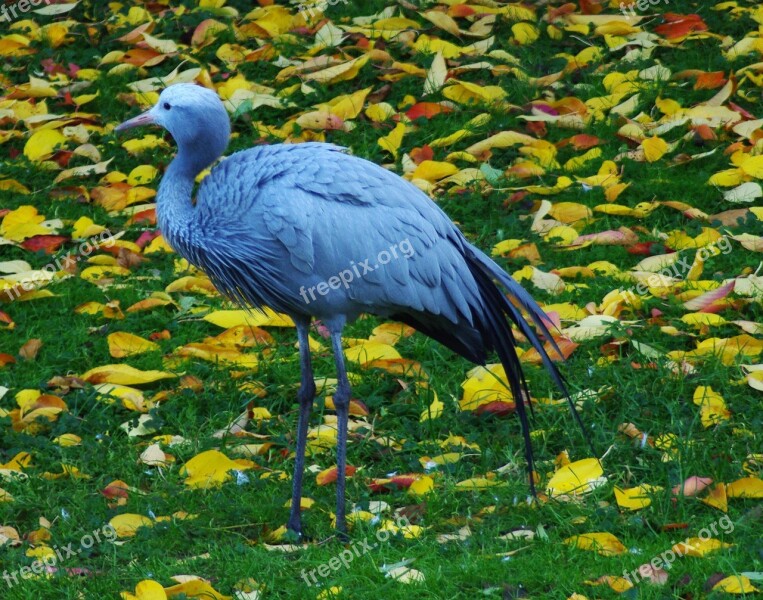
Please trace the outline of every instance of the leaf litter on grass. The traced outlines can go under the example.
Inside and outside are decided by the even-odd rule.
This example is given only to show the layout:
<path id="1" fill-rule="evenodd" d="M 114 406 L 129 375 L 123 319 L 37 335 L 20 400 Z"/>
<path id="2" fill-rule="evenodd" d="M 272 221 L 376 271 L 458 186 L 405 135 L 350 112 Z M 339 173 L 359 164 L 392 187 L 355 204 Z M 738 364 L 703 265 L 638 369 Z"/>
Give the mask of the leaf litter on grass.
<path id="1" fill-rule="evenodd" d="M 139 497 L 167 494 L 162 481 L 202 490 L 257 482 L 257 494 L 286 494 L 293 411 L 283 415 L 298 379 L 288 318 L 273 313 L 250 315 L 223 302 L 206 276 L 175 257 L 156 229 L 155 188 L 172 150 L 159 133 L 127 141 L 112 136 L 113 127 L 129 112 L 151 106 L 164 86 L 189 81 L 216 89 L 235 121 L 232 150 L 263 142 L 332 141 L 388 166 L 440 201 L 453 206 L 466 233 L 478 235 L 481 219 L 503 223 L 487 240 L 496 256 L 543 304 L 567 364 L 577 403 L 600 445 L 621 449 L 610 457 L 586 457 L 583 444 L 567 453 L 555 418 L 566 418 L 561 398 L 533 396 L 541 425 L 533 438 L 561 451 L 535 472 L 543 502 L 581 507 L 583 516 L 563 518 L 550 540 L 610 557 L 628 555 L 628 543 L 649 544 L 629 519 L 640 511 L 666 526 L 705 505 L 726 514 L 761 498 L 760 391 L 763 218 L 763 118 L 758 117 L 763 79 L 763 7 L 740 0 L 710 5 L 688 2 L 630 7 L 606 0 L 537 5 L 476 1 L 436 3 L 283 5 L 263 0 L 255 7 L 231 0 L 141 3 L 131 0 L 106 7 L 87 2 L 50 4 L 11 20 L 0 38 L 6 68 L 0 79 L 0 143 L 8 154 L 0 180 L 0 326 L 2 335 L 0 409 L 7 444 L 0 499 L 8 508 L 3 544 L 32 558 L 41 546 L 34 531 L 59 536 L 51 507 L 26 506 L 44 525 L 13 516 L 20 498 L 31 498 L 34 479 L 52 489 L 72 478 L 118 502 L 88 505 L 129 538 L 161 523 L 187 521 L 181 494 L 168 517 L 136 513 Z M 503 468 L 483 435 L 514 412 L 515 403 L 498 363 L 464 370 L 461 391 L 441 383 L 443 368 L 416 351 L 412 329 L 394 323 L 370 329 L 361 323 L 346 350 L 354 385 L 374 380 L 383 398 L 353 399 L 350 451 L 373 461 L 352 467 L 352 480 L 372 494 L 389 493 L 400 513 L 419 506 L 419 541 L 464 542 L 454 531 L 511 518 L 497 495 L 523 472 L 514 456 Z M 123 588 L 123 598 L 208 597 L 260 598 L 269 591 L 243 576 L 220 583 L 182 574 L 181 566 Z M 186 403 L 221 388 L 245 398 L 245 411 L 225 427 L 177 430 L 166 421 Z M 331 396 L 336 380 L 318 380 L 324 411 L 310 433 L 311 468 L 319 486 L 332 486 L 336 429 Z M 621 383 L 645 374 L 680 392 L 661 419 L 622 395 Z M 86 455 L 104 435 L 159 479 L 116 473 Z M 755 564 L 729 559 L 711 588 L 736 595 L 755 592 Z M 594 582 L 620 593 L 630 588 L 610 562 L 569 583 L 569 593 Z M 448 520 L 433 507 L 455 491 L 473 495 L 472 517 Z M 428 585 L 438 577 L 424 557 L 420 568 L 385 572 L 395 584 Z M 277 521 L 247 535 L 247 543 L 291 546 Z M 97 403 L 104 425 L 97 430 L 76 425 L 88 397 Z M 399 427 L 387 405 L 410 404 L 419 433 Z M 539 354 L 520 343 L 520 358 L 536 383 Z M 617 520 L 596 522 L 594 503 L 620 507 Z M 330 525 L 330 499 L 302 503 Z M 290 383 L 279 386 L 267 380 L 282 364 L 289 364 Z M 309 340 L 314 353 L 327 354 L 320 323 Z M 650 583 L 679 585 L 677 575 L 652 570 Z M 64 347 L 68 335 L 84 345 L 72 360 Z M 477 207 L 491 197 L 501 201 L 494 216 Z M 386 522 L 359 504 L 361 522 Z M 341 587 L 329 587 L 316 596 L 348 595 Z M 549 585 L 550 577 L 538 574 L 535 586 Z M 738 546 L 710 540 L 730 553 Z M 596 423 L 615 414 L 622 423 Z M 626 452 L 630 444 L 650 455 Z"/>

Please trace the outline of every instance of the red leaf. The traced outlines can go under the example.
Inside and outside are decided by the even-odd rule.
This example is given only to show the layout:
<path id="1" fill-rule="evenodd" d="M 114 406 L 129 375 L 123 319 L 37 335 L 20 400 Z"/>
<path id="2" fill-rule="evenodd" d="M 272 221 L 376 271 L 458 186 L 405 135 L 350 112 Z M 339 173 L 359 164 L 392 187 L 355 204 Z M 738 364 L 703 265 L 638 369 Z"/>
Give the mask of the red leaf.
<path id="1" fill-rule="evenodd" d="M 115 480 L 106 486 L 100 493 L 107 498 L 111 499 L 116 498 L 128 498 L 128 493 L 127 484 L 120 480 Z"/>
<path id="2" fill-rule="evenodd" d="M 713 140 L 717 139 L 715 131 L 706 124 L 704 124 L 693 127 L 694 132 L 703 140 Z"/>
<path id="3" fill-rule="evenodd" d="M 21 246 L 27 250 L 35 252 L 43 250 L 44 253 L 49 255 L 55 253 L 61 246 L 65 242 L 70 239 L 67 237 L 52 235 L 38 235 L 30 238 L 21 243 Z"/>
<path id="4" fill-rule="evenodd" d="M 411 120 L 415 120 L 419 118 L 423 118 L 430 119 L 439 114 L 446 114 L 454 111 L 453 109 L 447 106 L 438 103 L 430 102 L 419 102 L 413 106 L 406 112 L 406 116 Z"/>
<path id="5" fill-rule="evenodd" d="M 338 476 L 338 472 L 337 467 L 333 467 L 320 473 L 317 477 L 317 483 L 321 486 L 336 482 Z M 353 466 L 347 465 L 345 469 L 345 473 L 347 477 L 351 477 L 355 473 L 357 469 Z"/>
<path id="6" fill-rule="evenodd" d="M 599 145 L 603 142 L 601 139 L 595 136 L 587 134 L 579 134 L 569 138 L 569 141 L 576 150 L 586 150 Z"/>
<path id="7" fill-rule="evenodd" d="M 414 474 L 405 474 L 387 478 L 381 478 L 373 479 L 368 485 L 372 492 L 384 492 L 404 489 L 408 489 L 412 484 L 414 482 L 420 478 L 420 475 Z"/>
<path id="8" fill-rule="evenodd" d="M 525 124 L 525 129 L 532 135 L 539 138 L 544 138 L 547 134 L 547 128 L 545 122 L 539 121 L 532 121 Z"/>
<path id="9" fill-rule="evenodd" d="M 497 417 L 507 416 L 513 413 L 516 408 L 516 404 L 513 402 L 499 401 L 495 401 L 479 406 L 474 412 L 479 415 L 486 414 L 491 414 Z"/>
<path id="10" fill-rule="evenodd" d="M 475 9 L 471 6 L 464 4 L 456 4 L 458 5 L 451 6 L 448 11 L 449 16 L 456 18 L 463 17 L 468 17 L 473 15 L 476 13 Z"/>
<path id="11" fill-rule="evenodd" d="M 674 253 L 660 242 L 639 242 L 627 248 L 628 253 L 635 255 L 651 256 L 666 253 Z"/>
<path id="12" fill-rule="evenodd" d="M 684 303 L 684 309 L 695 312 L 717 312 L 721 307 L 714 304 L 719 300 L 725 298 L 735 288 L 735 281 L 733 280 L 716 289 L 705 293 Z"/>
<path id="13" fill-rule="evenodd" d="M 420 148 L 413 148 L 410 153 L 410 155 L 414 163 L 418 165 L 427 160 L 434 160 L 434 151 L 429 145 L 425 145 Z"/>
<path id="14" fill-rule="evenodd" d="M 669 39 L 683 38 L 693 32 L 700 31 L 707 31 L 708 27 L 699 15 L 695 14 L 685 15 L 680 15 L 673 13 L 666 13 L 663 18 L 668 22 L 656 27 L 654 32 Z"/>
<path id="15" fill-rule="evenodd" d="M 142 234 L 135 242 L 140 248 L 144 248 L 149 244 L 156 238 L 162 234 L 157 230 L 153 231 L 147 231 Z"/>
<path id="16" fill-rule="evenodd" d="M 753 120 L 757 118 L 751 113 L 739 106 L 733 102 L 729 101 L 728 103 L 729 107 L 734 111 L 739 113 L 746 119 Z"/>
<path id="17" fill-rule="evenodd" d="M 723 71 L 719 71 L 717 72 L 710 72 L 699 74 L 694 86 L 694 90 L 709 89 L 716 89 L 721 87 L 726 84 L 727 80 Z"/>
<path id="18" fill-rule="evenodd" d="M 580 8 L 583 14 L 593 14 L 593 15 L 601 13 L 603 11 L 604 7 L 599 0 L 580 0 Z"/>

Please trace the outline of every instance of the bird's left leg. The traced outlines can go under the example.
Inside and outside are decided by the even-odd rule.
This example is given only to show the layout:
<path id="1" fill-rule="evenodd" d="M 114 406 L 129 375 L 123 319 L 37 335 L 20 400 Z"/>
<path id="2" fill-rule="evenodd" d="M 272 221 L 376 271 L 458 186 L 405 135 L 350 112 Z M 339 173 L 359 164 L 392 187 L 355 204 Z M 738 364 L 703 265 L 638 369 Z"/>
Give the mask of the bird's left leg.
<path id="1" fill-rule="evenodd" d="M 331 335 L 332 345 L 336 366 L 338 383 L 333 399 L 337 416 L 338 433 L 337 438 L 337 490 L 336 527 L 340 534 L 344 536 L 347 530 L 345 504 L 346 474 L 346 453 L 349 407 L 351 396 L 351 388 L 348 378 L 344 358 L 341 339 L 342 327 L 337 330 L 332 330 Z"/>
<path id="2" fill-rule="evenodd" d="M 301 376 L 301 385 L 298 393 L 299 411 L 299 417 L 297 431 L 297 439 L 296 456 L 293 477 L 293 486 L 290 516 L 287 528 L 301 536 L 301 506 L 302 484 L 305 461 L 306 441 L 311 410 L 316 391 L 312 368 L 309 343 L 309 334 L 310 318 L 305 319 L 294 319 L 298 334 Z"/>

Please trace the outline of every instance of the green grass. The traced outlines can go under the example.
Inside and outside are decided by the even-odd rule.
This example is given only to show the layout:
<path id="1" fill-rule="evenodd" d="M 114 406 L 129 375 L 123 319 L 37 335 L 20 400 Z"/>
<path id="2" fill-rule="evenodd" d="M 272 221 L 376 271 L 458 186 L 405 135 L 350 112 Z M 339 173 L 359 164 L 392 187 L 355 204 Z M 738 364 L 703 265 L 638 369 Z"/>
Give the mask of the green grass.
<path id="1" fill-rule="evenodd" d="M 5 412 L 15 408 L 14 395 L 24 389 L 60 394 L 69 408 L 54 421 L 16 432 L 9 417 L 0 418 L 0 464 L 25 451 L 34 457 L 23 478 L 0 477 L 0 484 L 15 500 L 0 504 L 0 525 L 14 527 L 24 538 L 50 521 L 50 547 L 79 546 L 81 539 L 121 513 L 163 517 L 182 511 L 194 518 L 162 520 L 117 544 L 100 543 L 57 565 L 62 569 L 88 568 L 89 576 L 33 578 L 7 589 L 0 579 L 0 599 L 114 598 L 148 578 L 169 586 L 173 575 L 192 574 L 207 578 L 221 594 L 232 596 L 237 582 L 251 577 L 263 586 L 263 598 L 313 598 L 323 589 L 339 585 L 343 598 L 565 598 L 576 592 L 592 598 L 691 598 L 720 596 L 706 584 L 713 575 L 763 571 L 759 500 L 731 500 L 728 515 L 734 529 L 717 537 L 734 546 L 705 558 L 678 558 L 666 586 L 641 585 L 623 594 L 584 583 L 630 571 L 725 516 L 694 498 L 674 497 L 669 490 L 693 474 L 728 483 L 744 476 L 745 457 L 762 451 L 760 394 L 743 383 L 739 364 L 727 366 L 714 359 L 702 361 L 693 374 L 677 378 L 662 361 L 652 368 L 633 368 L 651 362 L 628 343 L 632 339 L 663 351 L 692 350 L 700 339 L 739 335 L 735 325 L 698 331 L 679 321 L 686 311 L 676 299 L 649 298 L 608 336 L 582 343 L 562 368 L 573 391 L 600 392 L 581 407 L 587 431 L 584 437 L 564 406 L 538 405 L 534 422 L 537 470 L 544 479 L 554 472 L 554 458 L 566 449 L 574 461 L 590 456 L 589 441 L 603 461 L 608 482 L 576 503 L 553 501 L 528 506 L 521 435 L 516 418 L 482 417 L 457 410 L 461 384 L 472 365 L 418 333 L 396 345 L 402 356 L 420 361 L 445 409 L 441 418 L 421 424 L 418 417 L 433 399 L 415 389 L 413 378 L 365 369 L 352 394 L 369 406 L 368 426 L 352 433 L 348 461 L 361 469 L 348 483 L 349 505 L 382 499 L 424 528 L 417 540 L 394 536 L 308 587 L 301 573 L 321 568 L 345 550 L 377 542 L 378 526 L 364 523 L 353 528 L 349 545 L 333 539 L 334 486 L 319 487 L 308 472 L 304 494 L 317 502 L 303 517 L 311 543 L 294 554 L 266 549 L 272 533 L 287 522 L 299 376 L 294 330 L 272 330 L 275 345 L 251 350 L 260 357 L 259 370 L 236 380 L 225 366 L 193 360 L 182 365 L 184 374 L 201 382 L 200 390 L 180 389 L 174 380 L 147 387 L 146 396 L 166 390 L 169 398 L 150 412 L 157 434 L 183 436 L 184 444 L 163 448 L 177 459 L 173 465 L 159 470 L 138 462 L 152 435 L 131 440 L 120 426 L 135 421 L 139 414 L 100 400 L 89 384 L 64 393 L 48 382 L 112 362 L 106 336 L 120 330 L 144 337 L 166 329 L 172 338 L 158 341 L 161 350 L 125 360 L 139 369 L 163 369 L 162 359 L 177 348 L 221 332 L 192 309 L 229 307 L 222 299 L 173 293 L 178 304 L 113 320 L 74 312 L 82 303 L 118 301 L 123 310 L 176 280 L 173 255 L 153 255 L 107 291 L 73 276 L 50 287 L 56 297 L 1 305 L 15 323 L 15 329 L 0 329 L 0 351 L 15 356 L 27 339 L 43 340 L 39 356 L 0 368 L 0 384 L 10 390 L 0 401 Z M 732 64 L 722 57 L 715 38 L 656 48 L 652 59 L 625 65 L 596 37 L 541 38 L 529 48 L 510 45 L 511 23 L 501 18 L 495 29 L 497 46 L 513 54 L 531 77 L 561 69 L 558 53 L 578 54 L 589 42 L 603 49 L 605 58 L 565 77 L 553 94 L 587 99 L 604 95 L 603 77 L 611 71 L 644 70 L 658 60 L 675 72 L 690 69 L 731 71 L 757 60 L 753 55 Z M 515 238 L 537 243 L 544 271 L 606 260 L 627 271 L 641 259 L 619 246 L 593 246 L 572 252 L 561 250 L 530 231 L 528 220 L 540 195 L 507 204 L 513 190 L 473 187 L 457 193 L 439 192 L 436 199 L 475 244 L 487 250 L 502 240 Z M 730 164 L 723 150 L 737 138 L 720 129 L 718 142 L 682 141 L 673 154 L 719 150 L 711 156 L 678 166 L 620 161 L 624 181 L 633 184 L 617 201 L 630 206 L 655 199 L 683 201 L 711 215 L 732 208 L 706 180 Z M 111 214 L 93 202 L 77 201 L 81 189 L 59 198 L 62 188 L 82 184 L 87 192 L 99 184 L 97 176 L 53 185 L 54 174 L 23 158 L 24 137 L 4 142 L 3 177 L 16 179 L 33 191 L 29 196 L 0 190 L 0 209 L 32 204 L 46 217 L 70 224 L 83 215 L 134 242 L 149 227 L 125 225 L 125 215 Z M 33 41 L 34 55 L 6 60 L 3 75 L 11 86 L 43 71 L 44 60 L 96 69 L 105 53 L 127 48 L 118 38 L 134 27 L 107 21 L 112 11 L 100 3 L 84 2 L 69 14 L 74 41 L 55 48 Z M 267 437 L 272 447 L 238 478 L 210 491 L 193 490 L 184 484 L 179 467 L 201 452 L 215 447 L 232 457 L 236 445 L 260 442 L 257 438 L 213 438 L 253 401 L 239 386 L 257 380 L 268 393 L 254 404 L 268 408 L 273 418 L 248 425 L 247 432 Z M 457 147 L 435 149 L 436 160 L 505 129 L 524 131 L 527 105 L 541 92 L 511 75 L 476 70 L 461 79 L 504 87 L 514 111 L 474 105 L 421 123 L 404 138 L 404 151 L 453 133 L 478 114 L 488 112 L 493 118 Z M 257 143 L 252 121 L 278 126 L 302 110 L 364 87 L 382 87 L 377 66 L 367 65 L 355 80 L 330 86 L 314 84 L 315 95 L 293 94 L 291 109 L 265 108 L 237 117 L 231 152 Z M 480 450 L 434 472 L 436 490 L 422 499 L 404 491 L 372 494 L 366 482 L 393 473 L 422 472 L 421 457 L 437 455 L 448 435 L 461 436 Z M 84 92 L 101 94 L 82 110 L 113 124 L 137 112 L 115 99 L 132 81 L 169 72 L 185 60 L 177 55 L 142 73 L 103 74 Z M 644 241 L 657 241 L 656 232 L 683 230 L 697 236 L 701 224 L 664 205 L 644 219 L 598 215 L 581 233 L 629 227 Z M 350 147 L 353 153 L 382 164 L 391 160 L 375 141 L 393 127 L 358 117 L 353 132 L 328 132 L 325 140 Z M 739 38 L 756 28 L 749 17 L 734 18 L 705 4 L 680 0 L 655 10 L 702 14 L 712 33 Z M 156 150 L 137 157 L 126 154 L 117 135 L 94 133 L 91 142 L 125 174 L 139 164 L 168 165 L 174 149 Z M 655 99 L 673 98 L 688 108 L 716 93 L 672 81 L 649 85 L 641 94 L 639 109 L 659 119 Z M 526 284 L 539 302 L 598 303 L 622 281 L 599 275 L 554 296 Z M 733 252 L 709 260 L 703 279 L 724 280 L 757 270 L 761 258 L 735 244 Z M 721 393 L 732 413 L 730 421 L 705 429 L 691 397 L 699 384 Z M 604 139 L 602 158 L 581 170 L 584 176 L 631 147 L 616 135 L 622 120 L 591 121 L 584 132 Z M 562 541 L 577 534 L 606 531 L 618 537 L 629 552 L 608 557 L 574 548 Z M 152 35 L 184 42 L 203 18 L 227 19 L 208 11 L 158 19 Z M 632 513 L 618 509 L 612 489 L 643 483 L 662 487 L 648 508 Z M 678 442 L 673 460 L 618 433 L 618 425 L 630 422 L 651 436 L 674 434 Z M 0 546 L 0 575 L 32 565 L 31 542 L 25 538 L 18 547 Z M 228 70 L 214 54 L 221 43 L 238 43 L 231 31 L 194 55 L 219 84 Z M 332 5 L 326 14 L 338 24 L 382 10 L 386 2 Z M 299 81 L 274 82 L 281 66 L 259 61 L 239 68 L 252 81 L 281 88 Z M 385 577 L 380 568 L 403 561 L 426 576 L 425 582 L 413 588 Z M 602 191 L 575 185 L 551 201 L 579 202 L 592 208 L 605 202 Z M 0 261 L 24 260 L 41 269 L 52 257 L 12 246 L 0 246 Z M 393 84 L 386 101 L 398 108 L 406 95 L 419 96 L 422 80 L 410 77 Z M 460 492 L 455 483 L 506 467 L 496 477 L 504 486 Z M 132 489 L 125 505 L 113 509 L 101 492 L 113 480 L 124 480 Z M 395 58 L 428 69 L 432 57 L 412 54 L 404 44 L 390 40 L 385 49 Z M 761 322 L 763 314 L 759 300 L 720 313 L 727 319 Z M 526 368 L 535 398 L 555 394 L 541 368 Z M 365 317 L 346 329 L 347 337 L 366 338 L 380 321 Z M 518 155 L 516 148 L 494 150 L 489 165 L 504 171 Z M 277 45 L 285 57 L 302 56 L 310 40 L 300 37 Z M 333 359 L 326 351 L 314 354 L 316 376 L 334 377 Z M 763 235 L 763 224 L 753 216 L 724 232 Z M 505 180 L 505 188 L 553 184 L 562 171 L 527 181 Z M 61 473 L 62 464 L 76 466 L 85 478 L 44 479 L 42 473 Z M 308 465 L 324 469 L 334 465 L 333 451 L 309 456 Z M 81 445 L 63 448 L 52 440 L 66 432 L 82 437 Z M 536 533 L 533 541 L 500 539 L 520 527 Z M 549 126 L 547 139 L 554 143 L 577 132 Z M 320 395 L 310 425 L 331 414 Z M 460 541 L 437 541 L 467 525 L 472 535 Z M 758 89 L 745 87 L 759 102 L 733 100 L 752 112 L 760 109 Z M 49 111 L 65 115 L 73 108 L 51 97 Z M 402 446 L 393 452 L 374 441 L 385 435 Z M 560 165 L 579 153 L 569 146 L 557 155 Z M 528 263 L 501 261 L 510 273 Z M 667 335 L 661 325 L 677 326 L 682 335 Z M 251 3 L 229 2 L 245 15 Z M 452 43 L 468 43 L 441 32 Z M 88 164 L 77 157 L 68 166 Z M 114 12 L 127 15 L 128 3 Z"/>

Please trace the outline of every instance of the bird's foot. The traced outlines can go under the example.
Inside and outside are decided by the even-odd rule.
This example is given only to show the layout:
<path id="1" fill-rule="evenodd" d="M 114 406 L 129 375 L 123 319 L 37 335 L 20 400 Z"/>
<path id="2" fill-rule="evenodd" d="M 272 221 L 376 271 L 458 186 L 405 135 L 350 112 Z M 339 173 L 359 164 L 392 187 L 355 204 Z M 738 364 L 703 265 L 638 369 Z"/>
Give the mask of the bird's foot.
<path id="1" fill-rule="evenodd" d="M 336 531 L 337 529 L 336 538 L 340 543 L 347 543 L 350 541 L 350 537 L 347 531 L 347 527 L 346 520 L 342 519 L 336 523 Z"/>
<path id="2" fill-rule="evenodd" d="M 297 543 L 308 541 L 308 539 L 303 530 L 300 520 L 294 520 L 290 519 L 286 526 L 287 530 L 286 538 Z"/>

